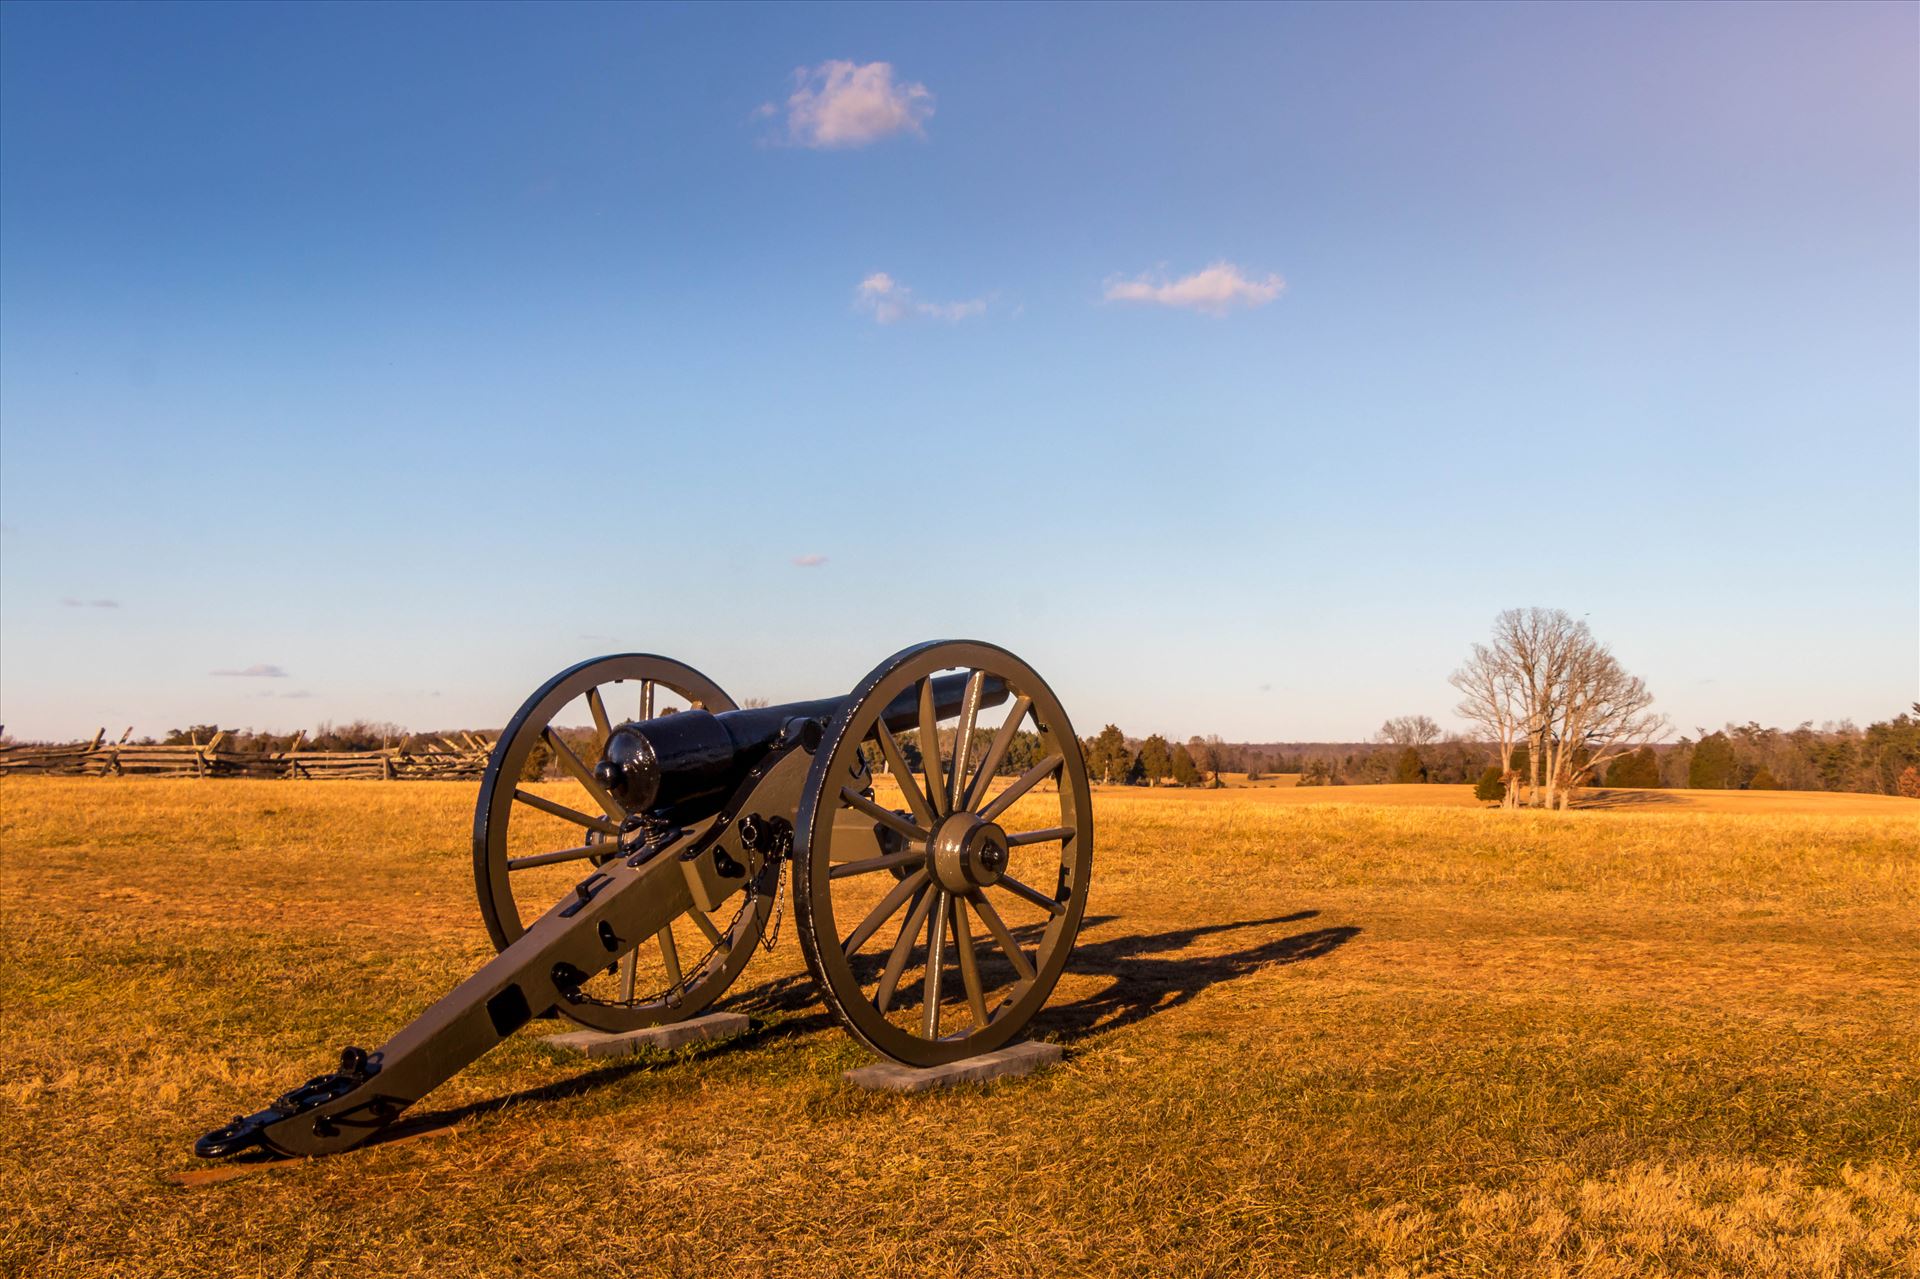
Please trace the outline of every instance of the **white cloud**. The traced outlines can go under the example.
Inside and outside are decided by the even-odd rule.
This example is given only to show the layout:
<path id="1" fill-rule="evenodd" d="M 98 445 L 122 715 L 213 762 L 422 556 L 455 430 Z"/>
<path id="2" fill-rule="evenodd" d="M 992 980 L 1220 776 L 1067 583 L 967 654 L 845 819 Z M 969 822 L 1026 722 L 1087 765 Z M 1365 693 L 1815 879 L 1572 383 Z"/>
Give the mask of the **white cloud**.
<path id="1" fill-rule="evenodd" d="M 1275 273 L 1262 278 L 1247 278 L 1235 264 L 1220 261 L 1192 274 L 1171 281 L 1146 275 L 1130 280 L 1115 279 L 1108 282 L 1104 297 L 1109 301 L 1138 302 L 1191 309 L 1217 315 L 1225 314 L 1236 306 L 1251 308 L 1265 305 L 1275 300 L 1286 286 L 1283 279 Z"/>
<path id="2" fill-rule="evenodd" d="M 289 673 L 277 665 L 261 663 L 241 669 L 223 669 L 210 672 L 213 676 L 268 678 L 287 678 Z"/>
<path id="3" fill-rule="evenodd" d="M 955 322 L 984 313 L 988 305 L 985 298 L 943 303 L 921 301 L 914 297 L 911 290 L 883 272 L 876 272 L 863 279 L 856 289 L 855 302 L 856 308 L 872 316 L 877 323 L 885 325 L 912 318 L 927 318 Z"/>
<path id="4" fill-rule="evenodd" d="M 120 607 L 120 603 L 112 599 L 95 599 L 85 600 L 77 598 L 69 597 L 61 600 L 62 606 L 74 608 L 93 608 L 116 609 Z"/>
<path id="5" fill-rule="evenodd" d="M 821 566 L 828 562 L 828 556 L 818 553 L 808 553 L 794 556 L 791 562 L 796 566 L 805 568 Z"/>
<path id="6" fill-rule="evenodd" d="M 824 149 L 856 148 L 902 132 L 924 137 L 924 122 L 934 113 L 933 94 L 921 83 L 895 82 L 892 65 L 883 61 L 858 65 L 839 59 L 795 70 L 796 89 L 786 102 L 787 137 L 795 145 Z M 758 117 L 778 115 L 778 110 L 769 102 L 753 113 Z"/>

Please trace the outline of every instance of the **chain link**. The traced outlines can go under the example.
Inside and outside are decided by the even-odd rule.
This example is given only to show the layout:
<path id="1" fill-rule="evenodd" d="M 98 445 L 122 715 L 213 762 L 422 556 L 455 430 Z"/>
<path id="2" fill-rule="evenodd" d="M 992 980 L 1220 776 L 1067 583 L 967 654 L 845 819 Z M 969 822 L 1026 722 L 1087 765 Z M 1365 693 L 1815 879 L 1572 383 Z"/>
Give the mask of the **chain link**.
<path id="1" fill-rule="evenodd" d="M 773 911 L 770 926 L 762 932 L 761 943 L 764 950 L 769 954 L 774 951 L 782 921 L 785 898 L 784 888 L 791 859 L 791 850 L 780 858 L 774 893 Z"/>

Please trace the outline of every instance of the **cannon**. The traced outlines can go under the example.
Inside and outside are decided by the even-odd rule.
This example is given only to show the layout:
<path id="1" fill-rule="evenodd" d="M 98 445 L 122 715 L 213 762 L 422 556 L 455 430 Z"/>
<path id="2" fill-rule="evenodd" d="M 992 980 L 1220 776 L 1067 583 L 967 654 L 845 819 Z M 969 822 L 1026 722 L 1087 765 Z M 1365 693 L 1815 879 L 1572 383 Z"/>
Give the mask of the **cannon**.
<path id="1" fill-rule="evenodd" d="M 693 1018 L 724 996 L 763 941 L 770 950 L 786 880 L 791 879 L 795 933 L 822 1001 L 850 1036 L 878 1054 L 911 1066 L 941 1065 L 1003 1047 L 1021 1034 L 1046 1002 L 1069 959 L 1084 912 L 1094 846 L 1088 778 L 1078 741 L 1056 696 L 1031 668 L 1006 650 L 976 641 L 935 641 L 895 653 L 843 697 L 743 709 L 692 666 L 645 653 L 599 657 L 564 670 L 528 697 L 496 743 L 477 794 L 472 864 L 482 918 L 498 954 L 377 1049 L 344 1048 L 339 1067 L 200 1137 L 195 1153 L 222 1158 L 257 1147 L 289 1157 L 337 1152 L 370 1139 L 431 1090 L 537 1017 L 558 1017 L 599 1032 L 623 1032 Z M 591 721 L 591 750 L 578 750 L 559 726 L 567 716 Z"/>

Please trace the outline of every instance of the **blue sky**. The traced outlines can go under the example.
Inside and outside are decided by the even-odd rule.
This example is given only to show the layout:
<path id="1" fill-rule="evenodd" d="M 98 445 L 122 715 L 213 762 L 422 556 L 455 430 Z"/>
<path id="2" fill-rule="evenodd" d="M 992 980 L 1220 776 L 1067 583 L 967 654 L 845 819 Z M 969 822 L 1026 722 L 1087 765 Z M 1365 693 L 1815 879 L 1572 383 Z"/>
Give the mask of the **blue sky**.
<path id="1" fill-rule="evenodd" d="M 1915 6 L 848 7 L 38 6 L 0 9 L 0 714 L 23 737 L 207 722 L 281 729 L 365 715 L 421 727 L 498 724 L 546 674 L 594 652 L 647 649 L 691 660 L 739 696 L 821 696 L 910 641 L 955 634 L 1003 642 L 1050 677 L 1080 726 L 1274 740 L 1360 737 L 1399 712 L 1453 720 L 1446 676 L 1500 608 L 1542 603 L 1585 615 L 1678 725 L 1884 717 L 1914 700 L 1920 629 L 1920 185 Z"/>

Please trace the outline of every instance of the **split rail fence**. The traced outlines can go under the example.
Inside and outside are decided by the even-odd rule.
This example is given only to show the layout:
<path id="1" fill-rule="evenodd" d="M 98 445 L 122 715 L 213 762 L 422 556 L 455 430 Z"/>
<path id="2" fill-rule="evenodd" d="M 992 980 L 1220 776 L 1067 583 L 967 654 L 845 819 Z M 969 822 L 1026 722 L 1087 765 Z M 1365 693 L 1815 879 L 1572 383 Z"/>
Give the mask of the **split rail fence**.
<path id="1" fill-rule="evenodd" d="M 119 742 L 105 742 L 103 729 L 91 741 L 57 746 L 0 746 L 0 775 L 27 774 L 82 776 L 237 777 L 301 779 L 477 780 L 483 774 L 493 743 L 472 733 L 440 738 L 437 746 L 411 750 L 397 747 L 358 751 L 301 751 L 297 737 L 290 750 L 275 752 L 223 750 L 227 734 L 221 732 L 205 744 L 157 745 L 128 744 L 125 733 Z"/>

